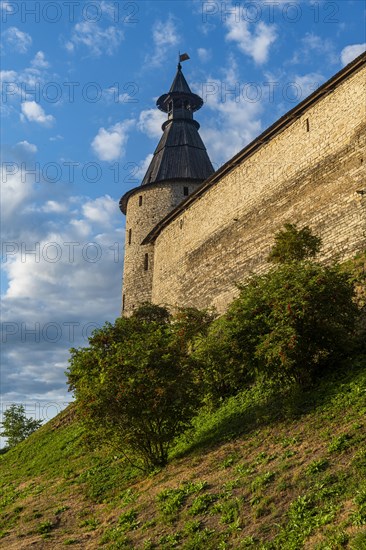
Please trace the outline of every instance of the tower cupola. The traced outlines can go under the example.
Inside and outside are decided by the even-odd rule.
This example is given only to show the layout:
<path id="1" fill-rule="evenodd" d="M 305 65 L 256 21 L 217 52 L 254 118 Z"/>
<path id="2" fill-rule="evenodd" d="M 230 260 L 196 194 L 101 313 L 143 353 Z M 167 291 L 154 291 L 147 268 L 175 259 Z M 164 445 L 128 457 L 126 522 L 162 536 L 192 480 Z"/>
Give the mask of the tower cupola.
<path id="1" fill-rule="evenodd" d="M 198 131 L 200 126 L 192 115 L 203 106 L 203 101 L 198 95 L 192 92 L 182 72 L 182 67 L 179 61 L 175 77 L 168 93 L 161 95 L 157 101 L 157 107 L 168 116 L 162 127 L 163 134 L 156 148 L 150 164 L 141 184 L 125 193 L 120 202 L 121 211 L 126 215 L 126 229 L 122 302 L 122 315 L 130 315 L 139 304 L 151 301 L 154 282 L 154 244 L 143 244 L 146 237 L 160 221 L 193 192 L 205 180 L 214 173 L 214 169 Z M 188 59 L 187 53 L 180 56 L 181 60 Z"/>
<path id="2" fill-rule="evenodd" d="M 203 104 L 202 98 L 192 92 L 183 74 L 181 63 L 179 63 L 175 77 L 168 93 L 161 95 L 157 101 L 157 107 L 169 116 L 162 126 L 163 134 L 156 149 L 152 160 L 143 180 L 142 185 L 170 180 L 169 181 L 189 180 L 193 182 L 202 182 L 215 172 L 207 153 L 206 149 L 198 132 L 200 125 L 193 117 L 193 113 L 201 108 Z"/>

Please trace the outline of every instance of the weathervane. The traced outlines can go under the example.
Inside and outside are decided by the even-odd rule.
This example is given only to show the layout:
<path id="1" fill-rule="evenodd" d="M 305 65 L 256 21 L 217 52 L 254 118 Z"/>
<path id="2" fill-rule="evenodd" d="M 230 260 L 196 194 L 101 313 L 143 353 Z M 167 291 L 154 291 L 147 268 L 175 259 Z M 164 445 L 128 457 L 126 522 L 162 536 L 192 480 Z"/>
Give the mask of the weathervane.
<path id="1" fill-rule="evenodd" d="M 181 69 L 181 62 L 183 62 L 190 59 L 189 55 L 186 53 L 180 54 L 180 50 L 179 53 L 178 69 Z"/>

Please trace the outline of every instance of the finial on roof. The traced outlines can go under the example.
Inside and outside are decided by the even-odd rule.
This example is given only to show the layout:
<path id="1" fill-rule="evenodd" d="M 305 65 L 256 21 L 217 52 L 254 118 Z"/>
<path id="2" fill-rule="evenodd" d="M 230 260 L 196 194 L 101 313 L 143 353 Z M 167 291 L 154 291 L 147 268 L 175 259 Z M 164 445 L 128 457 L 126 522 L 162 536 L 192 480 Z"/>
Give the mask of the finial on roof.
<path id="1" fill-rule="evenodd" d="M 201 182 L 208 178 L 214 171 L 213 167 L 201 138 L 198 132 L 199 126 L 198 122 L 194 120 L 193 114 L 201 108 L 203 104 L 202 98 L 191 91 L 181 69 L 181 62 L 189 59 L 188 54 L 179 53 L 178 69 L 169 91 L 158 98 L 157 107 L 162 111 L 168 114 L 168 118 L 162 126 L 163 134 L 154 154 L 153 158 L 143 179 L 142 185 L 146 185 L 164 181 L 193 181 L 197 183 Z"/>
<path id="2" fill-rule="evenodd" d="M 178 70 L 181 70 L 181 62 L 183 62 L 190 59 L 189 55 L 186 53 L 180 54 L 180 51 L 179 53 Z"/>

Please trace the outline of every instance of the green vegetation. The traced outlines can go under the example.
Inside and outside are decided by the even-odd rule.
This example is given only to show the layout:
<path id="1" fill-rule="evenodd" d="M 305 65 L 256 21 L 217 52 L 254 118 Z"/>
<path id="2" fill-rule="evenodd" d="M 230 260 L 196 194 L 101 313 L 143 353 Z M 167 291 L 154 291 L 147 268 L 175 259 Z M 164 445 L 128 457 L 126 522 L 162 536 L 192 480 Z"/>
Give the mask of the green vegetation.
<path id="1" fill-rule="evenodd" d="M 6 409 L 3 415 L 4 419 L 1 424 L 2 424 L 3 430 L 0 435 L 7 438 L 7 447 L 10 449 L 25 439 L 42 425 L 42 420 L 36 420 L 32 418 L 28 419 L 25 413 L 25 409 L 23 405 L 12 404 L 8 409 Z"/>
<path id="2" fill-rule="evenodd" d="M 167 309 L 146 304 L 129 319 L 119 319 L 91 335 L 90 347 L 72 351 L 68 380 L 76 395 L 76 404 L 0 457 L 2 476 L 0 482 L 0 535 L 6 548 L 17 548 L 20 544 L 116 549 L 228 549 L 257 548 L 261 550 L 340 549 L 363 550 L 366 539 L 366 361 L 362 272 L 359 257 L 353 265 L 322 267 L 307 258 L 314 255 L 320 242 L 291 225 L 277 238 L 275 246 L 286 243 L 286 253 L 266 275 L 252 278 L 240 288 L 240 294 L 223 317 L 214 320 L 213 315 L 190 308 L 171 315 Z M 296 250 L 298 238 L 304 244 Z M 295 262 L 291 249 L 299 255 Z"/>
<path id="3" fill-rule="evenodd" d="M 321 238 L 312 234 L 311 230 L 306 226 L 300 230 L 294 224 L 288 223 L 284 223 L 284 229 L 279 231 L 275 236 L 275 243 L 269 255 L 268 260 L 275 263 L 285 263 L 295 261 L 301 261 L 310 258 L 315 258 L 321 247 Z"/>
<path id="4" fill-rule="evenodd" d="M 131 318 L 118 318 L 114 324 L 107 323 L 90 338 L 88 348 L 72 349 L 68 376 L 70 387 L 75 393 L 77 410 L 93 443 L 106 441 L 120 452 L 128 452 L 136 462 L 136 457 L 142 458 L 145 470 L 163 466 L 167 461 L 169 447 L 175 437 L 186 429 L 198 406 L 199 394 L 195 387 L 194 372 L 189 368 L 187 332 L 191 337 L 205 326 L 205 314 L 198 312 L 194 321 L 190 310 L 181 310 L 174 321 L 166 309 L 151 305 L 144 305 Z"/>
<path id="5" fill-rule="evenodd" d="M 296 550 L 304 547 L 324 550 L 342 548 L 362 550 L 366 534 L 366 399 L 366 357 L 360 355 L 351 362 L 347 360 L 325 374 L 315 385 L 303 391 L 294 399 L 289 391 L 257 386 L 249 388 L 226 400 L 215 410 L 204 408 L 193 421 L 192 428 L 178 439 L 171 449 L 168 467 L 149 476 L 132 467 L 120 453 L 112 456 L 103 448 L 86 452 L 83 445 L 84 431 L 71 407 L 0 458 L 2 475 L 0 482 L 0 529 L 3 547 L 16 548 L 27 541 L 42 540 L 42 545 L 76 545 L 93 548 L 168 548 L 215 549 L 260 548 L 267 550 Z"/>

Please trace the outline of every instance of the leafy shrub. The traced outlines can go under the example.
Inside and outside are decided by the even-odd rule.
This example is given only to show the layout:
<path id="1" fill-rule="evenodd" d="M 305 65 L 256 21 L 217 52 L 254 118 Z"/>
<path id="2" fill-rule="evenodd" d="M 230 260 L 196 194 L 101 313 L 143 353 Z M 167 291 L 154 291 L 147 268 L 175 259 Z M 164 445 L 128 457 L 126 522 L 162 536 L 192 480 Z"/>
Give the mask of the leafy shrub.
<path id="1" fill-rule="evenodd" d="M 238 342 L 233 334 L 231 325 L 226 316 L 224 316 L 212 322 L 206 334 L 200 336 L 196 339 L 194 349 L 191 357 L 195 365 L 202 386 L 202 390 L 206 401 L 214 405 L 218 405 L 220 401 L 224 398 L 234 395 L 244 387 L 253 378 L 249 375 L 247 365 L 242 360 L 241 352 Z"/>
<path id="2" fill-rule="evenodd" d="M 319 251 L 321 246 L 321 238 L 312 234 L 311 230 L 307 226 L 300 230 L 296 228 L 296 224 L 286 223 L 283 230 L 280 230 L 275 236 L 275 243 L 269 255 L 268 260 L 275 263 L 284 263 L 294 261 L 300 261 L 315 257 Z"/>
<path id="3" fill-rule="evenodd" d="M 188 351 L 190 335 L 184 332 L 184 315 L 174 324 L 170 315 L 161 308 L 145 305 L 130 318 L 119 318 L 113 325 L 108 323 L 89 338 L 89 348 L 72 349 L 68 377 L 70 387 L 75 393 L 78 413 L 91 434 L 103 441 L 109 441 L 124 453 L 127 447 L 134 455 L 142 458 L 145 469 L 152 469 L 166 464 L 169 447 L 174 437 L 187 428 L 198 404 L 198 393 L 188 359 Z M 199 330 L 197 323 L 194 332 Z"/>
<path id="4" fill-rule="evenodd" d="M 263 379 L 284 385 L 295 382 L 301 385 L 309 383 L 315 374 L 320 373 L 332 360 L 340 358 L 351 349 L 353 331 L 358 315 L 358 308 L 353 302 L 353 287 L 346 274 L 340 272 L 338 267 L 325 267 L 307 261 L 284 263 L 263 276 L 253 276 L 246 285 L 242 285 L 240 295 L 229 307 L 227 314 L 213 322 L 205 335 L 197 338 L 192 356 L 201 378 L 207 400 L 216 405 L 221 399 L 235 394 L 256 379 Z"/>
<path id="5" fill-rule="evenodd" d="M 353 288 L 346 275 L 340 272 L 338 267 L 325 267 L 305 261 L 284 264 L 262 276 L 254 276 L 248 284 L 241 287 L 241 293 L 228 310 L 227 319 L 236 349 L 240 350 L 242 363 L 246 365 L 249 372 L 257 377 L 276 379 L 282 382 L 294 381 L 301 384 L 308 383 L 314 374 L 324 368 L 331 359 L 339 358 L 349 350 L 352 340 L 351 336 L 358 314 L 357 308 L 353 302 Z"/>

